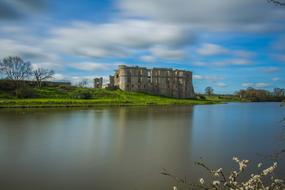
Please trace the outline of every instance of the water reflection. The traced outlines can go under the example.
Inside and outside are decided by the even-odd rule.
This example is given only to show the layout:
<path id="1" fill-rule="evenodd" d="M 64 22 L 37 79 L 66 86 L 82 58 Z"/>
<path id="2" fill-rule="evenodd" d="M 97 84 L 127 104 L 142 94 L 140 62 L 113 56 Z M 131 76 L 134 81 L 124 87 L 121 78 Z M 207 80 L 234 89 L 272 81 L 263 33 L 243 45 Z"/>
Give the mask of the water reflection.
<path id="1" fill-rule="evenodd" d="M 280 125 L 279 120 L 285 111 L 275 103 L 268 104 L 239 104 L 200 106 L 156 107 L 132 107 L 100 108 L 88 110 L 13 110 L 0 110 L 0 187 L 7 190 L 14 189 L 45 189 L 49 190 L 78 189 L 170 189 L 172 181 L 158 174 L 162 168 L 166 168 L 181 176 L 187 175 L 196 180 L 201 173 L 199 169 L 193 166 L 193 162 L 203 156 L 212 166 L 218 166 L 222 164 L 231 165 L 231 156 L 239 154 L 256 160 L 256 152 L 271 152 L 277 143 L 274 137 L 278 133 Z"/>

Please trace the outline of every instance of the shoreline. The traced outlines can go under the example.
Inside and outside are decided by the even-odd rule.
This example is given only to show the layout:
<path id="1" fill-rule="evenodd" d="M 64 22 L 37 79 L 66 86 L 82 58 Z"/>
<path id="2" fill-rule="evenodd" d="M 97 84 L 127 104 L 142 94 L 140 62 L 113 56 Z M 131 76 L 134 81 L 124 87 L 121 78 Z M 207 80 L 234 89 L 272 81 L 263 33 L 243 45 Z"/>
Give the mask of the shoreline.
<path id="1" fill-rule="evenodd" d="M 176 105 L 174 106 L 181 105 L 204 105 L 211 104 L 228 103 L 225 101 L 200 100 L 188 99 L 163 99 L 155 101 L 147 101 L 149 100 L 141 101 L 128 101 L 105 99 L 92 99 L 88 100 L 76 99 L 0 99 L 0 109 L 9 108 L 67 108 L 78 107 L 87 108 L 105 106 L 143 106 L 167 106 L 167 105 L 171 106 Z"/>

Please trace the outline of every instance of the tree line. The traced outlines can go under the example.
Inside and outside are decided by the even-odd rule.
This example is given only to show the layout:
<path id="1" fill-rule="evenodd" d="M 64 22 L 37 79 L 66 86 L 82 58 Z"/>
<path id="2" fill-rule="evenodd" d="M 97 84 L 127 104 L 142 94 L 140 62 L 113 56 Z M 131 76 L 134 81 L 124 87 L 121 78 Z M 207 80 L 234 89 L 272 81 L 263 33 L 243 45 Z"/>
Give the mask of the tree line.
<path id="1" fill-rule="evenodd" d="M 242 99 L 247 99 L 253 101 L 281 101 L 285 99 L 285 89 L 283 88 L 274 88 L 273 91 L 270 91 L 262 89 L 256 89 L 252 87 L 248 87 L 247 89 L 243 89 L 236 92 L 235 95 L 241 98 Z"/>
<path id="2" fill-rule="evenodd" d="M 274 88 L 273 91 L 270 91 L 262 89 L 256 89 L 252 87 L 248 87 L 247 89 L 242 89 L 234 93 L 234 97 L 235 96 L 241 99 L 244 99 L 252 101 L 281 101 L 285 99 L 285 89 L 283 88 Z M 205 88 L 205 95 L 210 96 L 214 96 L 214 89 L 211 87 L 209 86 Z"/>

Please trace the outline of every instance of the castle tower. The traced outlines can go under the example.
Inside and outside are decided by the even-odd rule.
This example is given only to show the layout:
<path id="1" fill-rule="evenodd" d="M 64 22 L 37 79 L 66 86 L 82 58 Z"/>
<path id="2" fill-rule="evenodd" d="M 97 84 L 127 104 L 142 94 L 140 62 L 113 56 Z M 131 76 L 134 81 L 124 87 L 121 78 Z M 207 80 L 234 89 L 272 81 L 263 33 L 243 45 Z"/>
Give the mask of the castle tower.
<path id="1" fill-rule="evenodd" d="M 95 78 L 94 81 L 94 88 L 102 88 L 103 86 L 103 78 L 101 77 L 99 78 Z"/>

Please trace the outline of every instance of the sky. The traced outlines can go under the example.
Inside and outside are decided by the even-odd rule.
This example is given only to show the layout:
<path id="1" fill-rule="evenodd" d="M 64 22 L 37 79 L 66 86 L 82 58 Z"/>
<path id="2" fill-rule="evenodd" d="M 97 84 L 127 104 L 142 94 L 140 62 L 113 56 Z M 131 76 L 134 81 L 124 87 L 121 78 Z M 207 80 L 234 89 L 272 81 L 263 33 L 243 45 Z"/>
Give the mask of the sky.
<path id="1" fill-rule="evenodd" d="M 135 66 L 183 69 L 192 71 L 194 87 L 196 92 L 203 92 L 206 86 L 214 87 L 216 93 L 233 93 L 238 90 L 251 87 L 271 90 L 276 87 L 285 88 L 285 7 L 279 6 L 264 0 L 123 0 L 5 0 L 0 0 L 0 59 L 10 56 L 21 56 L 25 61 L 29 61 L 36 67 L 50 68 L 55 71 L 55 80 L 61 81 L 68 80 L 75 84 L 84 79 L 89 79 L 90 83 L 94 77 L 103 77 L 108 83 L 108 76 L 113 74 L 118 65 L 123 64 Z"/>

